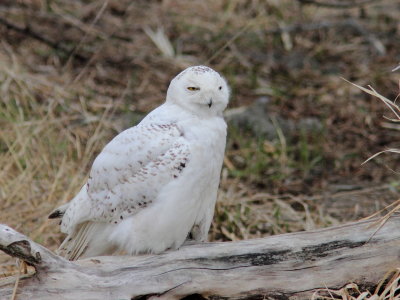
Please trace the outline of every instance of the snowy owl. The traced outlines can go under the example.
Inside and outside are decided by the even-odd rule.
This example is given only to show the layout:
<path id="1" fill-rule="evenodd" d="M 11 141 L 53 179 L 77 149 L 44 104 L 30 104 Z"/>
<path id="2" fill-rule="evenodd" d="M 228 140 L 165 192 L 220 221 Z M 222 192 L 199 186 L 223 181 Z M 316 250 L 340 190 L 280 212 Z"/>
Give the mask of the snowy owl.
<path id="1" fill-rule="evenodd" d="M 189 238 L 198 241 L 205 241 L 213 217 L 225 147 L 227 126 L 223 118 L 223 111 L 227 106 L 229 98 L 229 88 L 224 78 L 211 68 L 204 66 L 195 66 L 185 69 L 170 82 L 165 103 L 151 112 L 137 125 L 122 132 L 108 143 L 94 161 L 87 181 L 73 199 L 50 214 L 49 218 L 61 218 L 61 231 L 68 235 L 57 252 L 71 260 L 82 258 L 123 252 L 132 255 L 143 253 L 159 253 L 169 249 L 177 249 Z"/>

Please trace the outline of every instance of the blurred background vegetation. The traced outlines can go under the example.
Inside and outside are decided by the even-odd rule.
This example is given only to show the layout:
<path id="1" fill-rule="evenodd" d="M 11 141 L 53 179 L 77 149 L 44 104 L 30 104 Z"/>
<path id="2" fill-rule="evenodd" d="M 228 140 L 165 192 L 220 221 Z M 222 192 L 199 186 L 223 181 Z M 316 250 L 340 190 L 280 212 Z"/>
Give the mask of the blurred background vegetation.
<path id="1" fill-rule="evenodd" d="M 108 141 L 120 131 L 137 123 L 147 112 L 163 103 L 169 82 L 179 71 L 190 65 L 205 64 L 217 70 L 226 77 L 233 91 L 226 118 L 229 122 L 229 133 L 217 208 L 210 234 L 210 240 L 236 240 L 322 227 L 358 219 L 372 214 L 398 198 L 399 157 L 395 155 L 383 155 L 361 166 L 369 156 L 388 147 L 399 147 L 399 126 L 383 118 L 383 114 L 391 116 L 383 104 L 341 79 L 345 78 L 362 86 L 371 85 L 389 99 L 395 99 L 399 92 L 399 72 L 391 72 L 400 63 L 400 3 L 396 0 L 299 0 L 288 1 L 237 0 L 171 1 L 127 0 L 1 0 L 0 8 L 0 220 L 52 249 L 57 248 L 62 238 L 56 223 L 47 220 L 47 215 L 56 207 L 70 200 L 81 187 L 96 155 Z"/>

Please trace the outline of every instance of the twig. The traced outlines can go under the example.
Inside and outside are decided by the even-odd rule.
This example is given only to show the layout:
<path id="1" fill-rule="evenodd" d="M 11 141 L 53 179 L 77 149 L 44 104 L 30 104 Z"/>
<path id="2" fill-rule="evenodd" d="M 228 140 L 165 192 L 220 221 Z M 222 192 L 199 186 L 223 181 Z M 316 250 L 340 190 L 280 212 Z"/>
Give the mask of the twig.
<path id="1" fill-rule="evenodd" d="M 398 66 L 393 69 L 392 68 L 392 72 L 394 72 L 400 70 L 400 63 Z"/>
<path id="2" fill-rule="evenodd" d="M 49 46 L 68 55 L 72 54 L 71 53 L 71 49 L 69 49 L 61 43 L 55 42 L 49 39 L 34 31 L 28 26 L 26 26 L 23 28 L 11 23 L 4 19 L 0 17 L 0 24 L 4 25 L 7 29 L 15 31 L 27 36 L 28 36 Z M 73 53 L 73 57 L 81 61 L 87 61 L 87 57 L 86 57 L 81 54 L 77 53 Z"/>
<path id="3" fill-rule="evenodd" d="M 91 60 L 96 53 L 89 53 L 91 56 L 87 56 L 80 53 L 72 53 L 73 48 L 70 49 L 61 43 L 55 42 L 45 37 L 34 31 L 27 26 L 23 28 L 11 23 L 4 19 L 0 17 L 0 25 L 4 25 L 7 29 L 15 31 L 24 35 L 30 37 L 51 47 L 65 54 L 69 57 L 71 55 L 82 63 L 88 62 L 91 63 L 90 59 Z M 124 58 L 119 60 L 107 57 L 102 60 L 105 65 L 109 65 L 114 67 L 125 68 L 132 68 L 133 64 L 130 58 Z M 108 80 L 117 84 L 122 84 L 117 80 L 112 78 L 108 78 Z M 114 38 L 113 34 L 108 38 Z"/>
<path id="4" fill-rule="evenodd" d="M 129 36 L 125 36 L 118 30 L 111 35 L 106 34 L 103 29 L 95 26 L 89 25 L 85 23 L 78 18 L 71 14 L 68 14 L 61 10 L 55 5 L 52 6 L 52 12 L 47 11 L 43 12 L 37 10 L 33 10 L 28 8 L 18 7 L 12 7 L 12 10 L 8 7 L 3 8 L 0 3 L 0 11 L 4 10 L 7 14 L 7 16 L 14 15 L 22 15 L 26 16 L 30 20 L 34 20 L 41 23 L 46 22 L 49 20 L 60 25 L 65 26 L 72 27 L 78 30 L 83 34 L 94 36 L 104 40 L 108 38 L 111 38 L 119 41 L 131 43 L 134 40 Z"/>
<path id="5" fill-rule="evenodd" d="M 249 22 L 248 24 L 241 29 L 234 35 L 219 49 L 207 60 L 206 64 L 208 64 L 221 54 L 225 49 L 226 48 L 231 44 L 240 36 L 245 32 L 252 26 L 253 26 L 253 22 Z"/>
<path id="6" fill-rule="evenodd" d="M 300 3 L 305 4 L 310 4 L 328 8 L 351 8 L 369 4 L 374 2 L 381 1 L 379 0 L 363 0 L 355 1 L 343 2 L 333 1 L 327 2 L 316 0 L 298 0 Z"/>
<path id="7" fill-rule="evenodd" d="M 18 264 L 18 271 L 16 279 L 14 286 L 13 291 L 11 298 L 11 300 L 15 300 L 16 298 L 18 287 L 21 275 L 21 268 L 26 266 L 26 263 L 22 260 L 19 259 L 17 260 Z"/>
<path id="8" fill-rule="evenodd" d="M 343 80 L 349 83 L 358 88 L 366 93 L 367 93 L 378 98 L 379 99 L 393 112 L 397 119 L 387 118 L 388 119 L 392 121 L 396 121 L 400 120 L 400 107 L 394 103 L 394 102 L 383 96 L 376 91 L 370 86 L 367 86 L 371 89 L 367 89 L 345 79 L 346 78 L 341 77 Z"/>
<path id="9" fill-rule="evenodd" d="M 89 34 L 86 32 L 84 36 L 81 39 L 78 44 L 76 44 L 70 52 L 69 57 L 65 65 L 66 66 L 70 64 L 72 59 L 82 45 L 86 40 Z M 108 5 L 108 0 L 105 0 L 103 4 L 96 16 L 89 26 L 89 28 L 92 28 L 101 17 L 103 14 Z"/>

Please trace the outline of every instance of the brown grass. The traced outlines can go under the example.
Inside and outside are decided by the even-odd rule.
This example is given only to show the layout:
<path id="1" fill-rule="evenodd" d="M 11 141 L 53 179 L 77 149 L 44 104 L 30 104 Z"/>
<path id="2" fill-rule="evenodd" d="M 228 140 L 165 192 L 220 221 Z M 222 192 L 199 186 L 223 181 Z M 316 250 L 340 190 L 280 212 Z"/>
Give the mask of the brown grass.
<path id="1" fill-rule="evenodd" d="M 381 280 L 373 291 L 364 290 L 354 283 L 349 283 L 344 287 L 338 290 L 326 289 L 322 289 L 315 292 L 312 299 L 329 300 L 341 299 L 342 300 L 379 300 L 398 299 L 398 296 L 400 288 L 400 269 L 397 268 L 393 271 L 388 272 Z"/>

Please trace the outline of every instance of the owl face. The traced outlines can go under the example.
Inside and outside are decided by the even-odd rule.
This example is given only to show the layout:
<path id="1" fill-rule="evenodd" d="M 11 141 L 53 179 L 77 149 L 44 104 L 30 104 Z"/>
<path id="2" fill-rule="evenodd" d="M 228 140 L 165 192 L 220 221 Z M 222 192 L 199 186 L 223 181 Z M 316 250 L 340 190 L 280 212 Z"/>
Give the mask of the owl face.
<path id="1" fill-rule="evenodd" d="M 224 78 L 218 73 L 209 67 L 203 66 L 194 66 L 186 69 L 179 74 L 172 80 L 167 93 L 167 101 L 177 104 L 195 114 L 206 116 L 222 115 L 223 110 L 226 108 L 229 100 L 229 88 Z"/>

